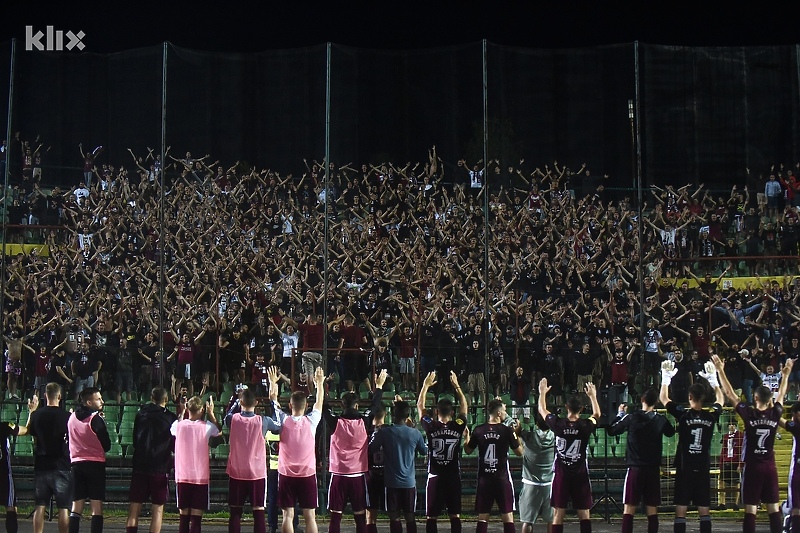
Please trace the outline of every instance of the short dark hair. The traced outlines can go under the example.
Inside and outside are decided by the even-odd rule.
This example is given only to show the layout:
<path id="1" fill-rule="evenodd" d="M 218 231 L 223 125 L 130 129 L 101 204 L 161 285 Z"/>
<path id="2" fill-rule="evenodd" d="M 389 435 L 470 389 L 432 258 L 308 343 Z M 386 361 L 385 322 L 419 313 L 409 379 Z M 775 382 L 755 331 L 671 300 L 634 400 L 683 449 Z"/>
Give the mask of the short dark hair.
<path id="1" fill-rule="evenodd" d="M 343 409 L 355 409 L 358 403 L 359 397 L 355 392 L 350 391 L 342 395 L 341 398 Z"/>
<path id="2" fill-rule="evenodd" d="M 394 403 L 392 414 L 392 419 L 395 424 L 402 423 L 408 418 L 410 411 L 410 406 L 408 402 L 404 401 L 398 401 Z"/>
<path id="3" fill-rule="evenodd" d="M 653 387 L 649 388 L 642 394 L 641 399 L 642 402 L 649 406 L 655 406 L 659 398 L 659 394 Z"/>
<path id="4" fill-rule="evenodd" d="M 697 402 L 701 403 L 705 400 L 706 394 L 706 386 L 701 383 L 694 383 L 689 389 L 688 393 L 690 398 Z"/>
<path id="5" fill-rule="evenodd" d="M 792 407 L 791 410 L 792 414 L 794 414 L 800 412 L 800 402 L 795 402 Z"/>
<path id="6" fill-rule="evenodd" d="M 759 402 L 763 404 L 767 404 L 772 398 L 772 391 L 767 387 L 763 385 L 759 385 L 754 391 L 754 396 Z"/>
<path id="7" fill-rule="evenodd" d="M 489 401 L 487 405 L 487 415 L 497 415 L 504 405 L 503 401 L 495 398 Z"/>
<path id="8" fill-rule="evenodd" d="M 239 396 L 241 405 L 244 407 L 249 408 L 255 407 L 257 400 L 255 395 L 252 390 L 248 388 L 241 391 Z"/>
<path id="9" fill-rule="evenodd" d="M 379 404 L 372 410 L 373 418 L 374 419 L 382 418 L 385 417 L 386 413 L 386 408 L 382 405 L 384 404 Z M 796 405 L 800 405 L 799 401 Z"/>
<path id="10" fill-rule="evenodd" d="M 93 387 L 87 387 L 81 391 L 80 396 L 80 400 L 81 404 L 85 404 L 91 399 L 94 394 L 100 393 L 100 389 Z"/>
<path id="11" fill-rule="evenodd" d="M 572 395 L 567 401 L 565 405 L 568 411 L 573 414 L 577 414 L 581 412 L 584 406 L 584 405 L 581 399 L 578 395 Z"/>
<path id="12" fill-rule="evenodd" d="M 292 407 L 301 408 L 305 407 L 307 400 L 306 394 L 301 391 L 296 391 L 291 394 L 290 398 L 290 402 Z"/>
<path id="13" fill-rule="evenodd" d="M 453 402 L 449 398 L 445 398 L 439 400 L 437 404 L 437 408 L 439 415 L 444 417 L 451 416 L 453 411 Z"/>
<path id="14" fill-rule="evenodd" d="M 154 403 L 159 405 L 163 403 L 167 400 L 168 396 L 167 392 L 164 388 L 159 386 L 152 389 L 151 394 L 151 398 Z"/>

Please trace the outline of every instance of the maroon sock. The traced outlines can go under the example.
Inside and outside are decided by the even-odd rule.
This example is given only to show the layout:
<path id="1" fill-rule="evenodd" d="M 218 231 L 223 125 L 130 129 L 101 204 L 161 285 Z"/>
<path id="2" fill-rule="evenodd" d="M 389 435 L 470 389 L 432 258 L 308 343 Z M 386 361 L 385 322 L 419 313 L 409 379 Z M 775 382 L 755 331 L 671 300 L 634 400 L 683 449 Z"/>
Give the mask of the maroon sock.
<path id="1" fill-rule="evenodd" d="M 450 519 L 451 533 L 462 533 L 462 525 L 460 517 L 450 517 Z"/>
<path id="2" fill-rule="evenodd" d="M 179 533 L 189 533 L 190 527 L 190 515 L 186 514 L 180 515 L 179 528 Z"/>
<path id="3" fill-rule="evenodd" d="M 800 515 L 792 515 L 791 518 L 791 533 L 800 533 Z"/>
<path id="4" fill-rule="evenodd" d="M 648 522 L 647 533 L 658 533 L 659 527 L 659 519 L 657 514 L 654 514 L 647 517 Z M 631 529 L 632 532 L 632 526 Z"/>
<path id="5" fill-rule="evenodd" d="M 355 525 L 355 529 L 356 533 L 367 533 L 367 529 L 366 516 L 365 514 L 355 514 L 354 517 Z"/>
<path id="6" fill-rule="evenodd" d="M 402 527 L 402 523 L 399 519 L 397 520 L 390 520 L 390 533 L 402 533 L 403 528 Z"/>
<path id="7" fill-rule="evenodd" d="M 622 521 L 621 529 L 621 533 L 633 533 L 633 526 L 634 516 L 631 514 L 623 514 Z"/>
<path id="8" fill-rule="evenodd" d="M 407 533 L 417 533 L 417 526 L 416 521 L 412 519 L 413 520 L 407 521 L 406 520 Z"/>
<path id="9" fill-rule="evenodd" d="M 752 513 L 745 513 L 743 523 L 743 533 L 755 533 L 756 527 L 756 515 Z"/>
<path id="10" fill-rule="evenodd" d="M 781 512 L 769 513 L 770 533 L 781 533 L 783 528 L 783 517 Z"/>
<path id="11" fill-rule="evenodd" d="M 552 526 L 551 533 L 563 533 L 563 524 L 552 524 Z"/>
<path id="12" fill-rule="evenodd" d="M 504 522 L 503 525 L 503 533 L 516 533 L 515 523 L 513 522 Z"/>
<path id="13" fill-rule="evenodd" d="M 202 516 L 194 515 L 190 515 L 190 524 L 189 533 L 201 533 L 201 526 Z"/>
<path id="14" fill-rule="evenodd" d="M 377 524 L 375 523 L 369 523 L 371 524 L 367 524 L 367 533 L 377 533 Z"/>
<path id="15" fill-rule="evenodd" d="M 126 529 L 126 533 L 138 533 L 138 526 L 127 526 Z"/>
<path id="16" fill-rule="evenodd" d="M 335 512 L 331 512 L 330 515 L 329 529 L 329 533 L 340 533 L 342 517 L 342 513 Z"/>
<path id="17" fill-rule="evenodd" d="M 427 518 L 426 521 L 426 533 L 437 533 L 438 531 L 437 519 Z"/>
<path id="18" fill-rule="evenodd" d="M 254 533 L 266 533 L 267 529 L 266 524 L 266 511 L 263 509 L 259 510 L 253 510 L 254 529 Z"/>
<path id="19" fill-rule="evenodd" d="M 484 521 L 478 521 L 476 527 L 476 533 L 487 533 L 488 531 L 488 522 Z"/>
<path id="20" fill-rule="evenodd" d="M 231 507 L 229 513 L 228 529 L 228 533 L 241 533 L 241 521 L 243 509 L 240 507 Z"/>
<path id="21" fill-rule="evenodd" d="M 592 531 L 592 525 L 591 520 L 580 520 L 580 533 L 591 533 Z"/>

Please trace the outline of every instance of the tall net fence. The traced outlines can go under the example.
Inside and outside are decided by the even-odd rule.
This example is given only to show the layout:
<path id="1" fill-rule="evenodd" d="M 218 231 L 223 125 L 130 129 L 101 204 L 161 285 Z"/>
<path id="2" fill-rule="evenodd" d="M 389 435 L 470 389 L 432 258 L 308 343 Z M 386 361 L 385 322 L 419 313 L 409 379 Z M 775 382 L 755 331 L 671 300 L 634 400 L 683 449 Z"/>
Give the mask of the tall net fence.
<path id="1" fill-rule="evenodd" d="M 576 332 L 565 354 L 587 339 L 601 317 L 612 338 L 628 322 L 646 331 L 642 309 L 651 292 L 649 276 L 696 282 L 689 274 L 753 278 L 771 276 L 786 293 L 796 272 L 797 240 L 782 209 L 798 202 L 785 184 L 773 207 L 763 191 L 770 172 L 787 181 L 798 158 L 798 55 L 796 47 L 684 48 L 636 43 L 572 50 L 526 50 L 482 42 L 440 49 L 391 52 L 327 45 L 254 54 L 222 54 L 183 49 L 169 44 L 108 55 L 29 52 L 12 42 L 0 45 L 0 110 L 7 118 L 4 285 L 6 315 L 52 317 L 35 296 L 64 280 L 66 288 L 52 296 L 71 310 L 87 299 L 92 318 L 113 314 L 115 324 L 133 324 L 131 335 L 152 331 L 165 358 L 185 332 L 199 330 L 212 318 L 202 352 L 248 364 L 245 342 L 253 342 L 252 330 L 318 313 L 328 333 L 336 318 L 349 313 L 372 341 L 386 336 L 393 352 L 414 356 L 415 373 L 442 368 L 434 355 L 446 321 L 459 332 L 471 330 L 484 356 L 502 348 L 503 356 L 489 357 L 483 371 L 497 382 L 530 353 L 523 336 L 539 320 L 550 338 L 568 318 Z M 40 277 L 38 289 L 19 285 L 15 268 Z M 49 259 L 30 259 L 28 246 L 51 245 Z M 461 336 L 450 364 L 467 364 Z M 324 351 L 341 340 L 334 334 L 324 337 Z M 412 327 L 401 343 L 402 324 Z"/>

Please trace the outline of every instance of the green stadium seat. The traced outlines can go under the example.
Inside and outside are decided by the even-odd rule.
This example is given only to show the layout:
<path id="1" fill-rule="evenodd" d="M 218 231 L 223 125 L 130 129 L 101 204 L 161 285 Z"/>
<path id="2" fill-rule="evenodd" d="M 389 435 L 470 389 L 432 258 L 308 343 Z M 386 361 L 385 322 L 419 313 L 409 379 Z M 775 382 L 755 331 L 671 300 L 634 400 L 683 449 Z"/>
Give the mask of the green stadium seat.
<path id="1" fill-rule="evenodd" d="M 588 448 L 591 457 L 606 457 L 606 453 L 607 437 L 605 431 L 597 430 L 591 438 L 590 436 Z M 609 448 L 608 454 L 610 457 L 611 451 Z"/>
<path id="2" fill-rule="evenodd" d="M 118 458 L 122 457 L 123 453 L 122 447 L 121 445 L 116 443 L 112 443 L 111 447 L 108 453 L 107 452 L 107 457 Z"/>
<path id="3" fill-rule="evenodd" d="M 3 403 L 0 412 L 0 421 L 7 422 L 12 422 L 16 424 L 18 421 L 18 413 L 17 404 L 13 403 Z"/>
<path id="4" fill-rule="evenodd" d="M 227 459 L 229 455 L 230 449 L 228 444 L 221 444 L 213 449 L 213 456 L 217 459 Z"/>
<path id="5" fill-rule="evenodd" d="M 627 433 L 624 433 L 615 437 L 607 436 L 607 440 L 610 454 L 614 457 L 620 458 L 624 458 L 626 454 L 627 440 Z"/>
<path id="6" fill-rule="evenodd" d="M 33 442 L 21 442 L 16 444 L 15 449 L 15 455 L 23 457 L 28 457 L 33 456 Z"/>
<path id="7" fill-rule="evenodd" d="M 125 445 L 132 445 L 133 443 L 133 435 L 132 431 L 128 432 L 129 431 L 123 431 L 125 432 L 120 432 L 119 437 L 119 443 L 124 446 Z"/>
<path id="8" fill-rule="evenodd" d="M 116 424 L 119 420 L 119 415 L 120 411 L 118 405 L 111 405 L 105 404 L 103 410 L 107 424 L 111 424 L 112 423 Z"/>

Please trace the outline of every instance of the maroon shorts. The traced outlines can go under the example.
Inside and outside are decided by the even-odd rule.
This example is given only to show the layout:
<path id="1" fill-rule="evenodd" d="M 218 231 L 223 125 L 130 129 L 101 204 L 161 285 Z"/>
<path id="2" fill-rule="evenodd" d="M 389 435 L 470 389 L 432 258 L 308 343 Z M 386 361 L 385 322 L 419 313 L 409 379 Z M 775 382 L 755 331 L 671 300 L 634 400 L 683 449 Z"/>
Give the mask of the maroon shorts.
<path id="1" fill-rule="evenodd" d="M 758 464 L 746 464 L 742 470 L 741 485 L 741 500 L 744 505 L 759 505 L 762 503 L 776 503 L 780 502 L 779 489 L 777 471 L 774 463 L 768 464 Z"/>
<path id="2" fill-rule="evenodd" d="M 318 502 L 317 480 L 315 474 L 307 477 L 295 477 L 278 475 L 278 496 L 277 500 L 278 506 L 282 509 L 294 508 L 296 504 L 302 509 L 316 509 Z"/>
<path id="3" fill-rule="evenodd" d="M 416 510 L 416 505 L 417 493 L 416 488 L 387 488 L 385 489 L 386 511 L 393 512 L 414 513 Z"/>
<path id="4" fill-rule="evenodd" d="M 163 505 L 167 502 L 168 496 L 168 474 L 164 473 L 163 474 L 139 472 L 134 471 L 131 478 L 129 493 L 129 501 L 133 503 L 144 503 L 149 502 L 155 505 Z"/>
<path id="5" fill-rule="evenodd" d="M 479 514 L 491 513 L 493 504 L 497 504 L 498 511 L 501 513 L 509 513 L 515 511 L 515 497 L 512 481 L 508 478 L 484 476 L 478 478 L 476 491 L 475 504 L 475 512 Z"/>
<path id="6" fill-rule="evenodd" d="M 377 475 L 369 474 L 367 477 L 367 504 L 369 509 L 375 509 L 386 510 L 386 505 L 384 479 L 383 475 Z"/>
<path id="7" fill-rule="evenodd" d="M 179 510 L 190 509 L 195 509 L 208 511 L 210 506 L 209 493 L 209 484 L 203 484 L 177 483 L 176 488 L 177 506 Z"/>
<path id="8" fill-rule="evenodd" d="M 660 467 L 656 466 L 631 466 L 626 473 L 623 497 L 623 504 L 638 506 L 643 501 L 646 506 L 659 506 L 661 502 L 660 479 Z"/>
<path id="9" fill-rule="evenodd" d="M 329 484 L 328 495 L 328 510 L 343 512 L 347 503 L 350 502 L 353 513 L 364 511 L 367 507 L 367 483 L 365 474 L 352 477 L 332 473 Z"/>
<path id="10" fill-rule="evenodd" d="M 677 469 L 675 477 L 674 492 L 673 500 L 675 505 L 682 506 L 687 506 L 691 504 L 700 507 L 710 507 L 710 478 L 708 470 L 704 471 L 685 469 Z"/>
<path id="11" fill-rule="evenodd" d="M 266 478 L 254 480 L 244 480 L 229 478 L 229 487 L 228 500 L 229 506 L 238 507 L 242 507 L 249 498 L 252 508 L 265 508 L 266 504 Z"/>
<path id="12" fill-rule="evenodd" d="M 427 479 L 426 488 L 426 517 L 436 517 L 440 515 L 444 509 L 447 509 L 449 515 L 461 514 L 461 480 L 459 476 L 435 475 L 436 476 L 429 475 Z"/>
<path id="13" fill-rule="evenodd" d="M 591 509 L 593 504 L 592 491 L 588 470 L 584 467 L 574 471 L 569 471 L 563 468 L 560 463 L 556 460 L 552 485 L 551 498 L 551 505 L 553 508 L 566 509 L 569 501 L 571 500 L 574 509 L 578 510 Z"/>

